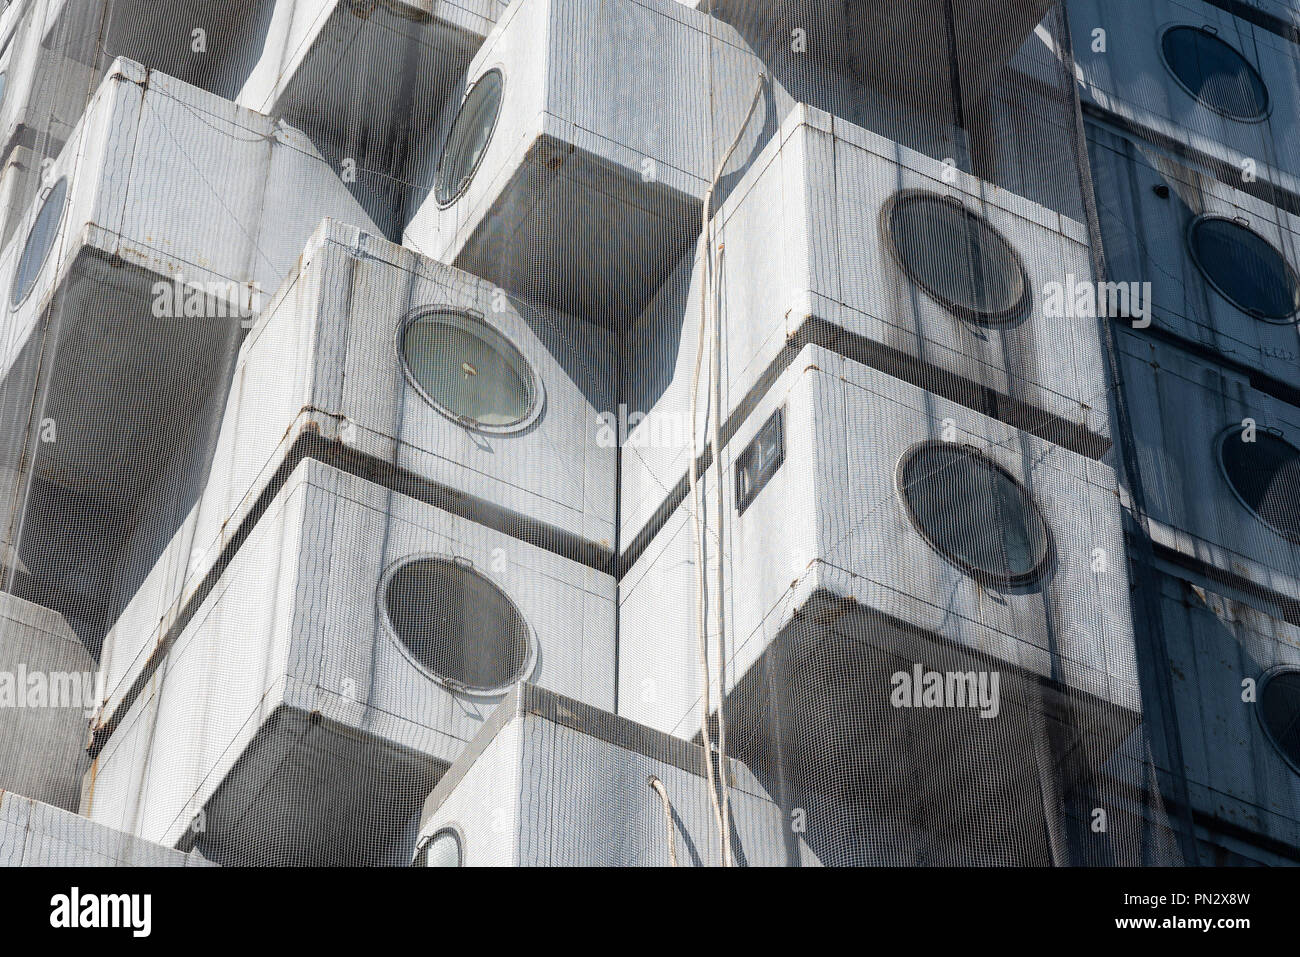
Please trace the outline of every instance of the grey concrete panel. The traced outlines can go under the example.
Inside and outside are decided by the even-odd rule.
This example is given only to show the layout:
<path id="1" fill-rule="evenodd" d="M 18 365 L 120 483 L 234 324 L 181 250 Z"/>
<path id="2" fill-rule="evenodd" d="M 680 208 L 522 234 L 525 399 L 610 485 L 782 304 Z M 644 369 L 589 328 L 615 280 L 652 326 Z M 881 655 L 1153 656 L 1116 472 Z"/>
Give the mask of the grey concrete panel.
<path id="1" fill-rule="evenodd" d="M 1292 388 L 1300 388 L 1300 334 L 1294 321 L 1270 321 L 1247 313 L 1222 294 L 1201 267 L 1192 245 L 1192 231 L 1203 217 L 1232 220 L 1264 239 L 1294 271 L 1300 269 L 1300 217 L 1272 204 L 1231 187 L 1156 148 L 1095 126 L 1090 131 L 1093 179 L 1109 278 L 1120 281 L 1151 283 L 1154 329 L 1175 335 L 1196 348 L 1211 350 L 1229 363 L 1265 374 Z"/>
<path id="2" fill-rule="evenodd" d="M 1293 599 L 1300 597 L 1300 546 L 1252 512 L 1234 490 L 1224 470 L 1219 449 L 1229 430 L 1234 430 L 1229 441 L 1242 441 L 1239 430 L 1251 419 L 1259 432 L 1275 431 L 1284 441 L 1300 445 L 1300 415 L 1294 407 L 1251 387 L 1248 377 L 1163 343 L 1128 332 L 1120 338 L 1120 357 L 1150 530 L 1156 543 L 1177 553 L 1196 566 L 1210 568 Z"/>
<path id="3" fill-rule="evenodd" d="M 43 44 L 43 31 L 48 5 L 44 3 L 10 4 L 11 19 L 7 25 L 12 32 L 0 51 L 0 72 L 5 75 L 5 94 L 0 105 L 0 147 L 6 155 L 16 144 L 36 149 L 42 156 L 56 156 L 69 138 L 85 107 L 96 80 L 96 70 L 76 55 L 78 46 Z"/>
<path id="4" fill-rule="evenodd" d="M 0 790 L 0 866 L 49 867 L 168 867 L 211 866 L 199 854 L 178 852 L 99 825 L 70 811 L 48 805 L 15 793 Z"/>
<path id="5" fill-rule="evenodd" d="M 742 682 L 778 636 L 831 595 L 922 634 L 970 650 L 1130 711 L 1140 710 L 1125 555 L 1115 477 L 1109 468 L 810 345 L 774 385 L 724 450 L 725 540 L 722 549 L 728 580 L 726 651 L 731 682 Z M 1044 578 L 1031 585 L 1004 588 L 977 581 L 931 546 L 910 520 L 895 480 L 901 456 L 917 443 L 936 440 L 968 444 L 1007 470 L 1033 497 L 1053 537 L 1054 557 Z M 694 549 L 688 500 L 678 508 L 620 583 L 620 715 L 687 738 L 699 728 L 703 686 L 696 660 Z M 785 461 L 742 514 L 736 512 L 734 462 L 776 408 L 784 408 Z M 705 476 L 711 567 L 718 559 L 711 470 Z"/>
<path id="6" fill-rule="evenodd" d="M 80 778 L 88 766 L 89 721 L 94 709 L 96 664 L 60 614 L 0 592 L 0 789 L 74 811 L 79 801 Z"/>
<path id="7" fill-rule="evenodd" d="M 1300 669 L 1300 630 L 1288 623 L 1268 616 L 1249 606 L 1168 574 L 1159 574 L 1160 609 L 1169 657 L 1166 663 L 1174 696 L 1173 711 L 1181 744 L 1183 765 L 1175 769 L 1157 737 L 1157 767 L 1166 778 L 1172 773 L 1185 776 L 1194 811 L 1233 829 L 1241 829 L 1294 846 L 1300 845 L 1300 773 L 1274 745 L 1260 719 L 1260 687 L 1273 669 Z"/>
<path id="8" fill-rule="evenodd" d="M 812 341 L 838 336 L 837 349 L 938 392 L 965 399 L 973 408 L 991 408 L 988 389 L 1001 396 L 1016 425 L 1058 442 L 1060 433 L 1086 430 L 1104 448 L 1111 426 L 1101 321 L 1094 316 L 1061 315 L 1052 292 L 1074 299 L 1072 288 L 1092 282 L 1086 230 L 1077 222 L 817 110 L 801 106 L 792 112 L 726 201 L 718 217 L 717 292 L 725 345 L 723 401 L 727 415 L 747 401 L 791 341 L 818 325 L 826 326 Z M 631 422 L 623 462 L 622 537 L 632 542 L 690 467 L 690 387 L 697 352 L 704 265 L 702 243 L 693 257 L 685 257 L 628 335 L 627 414 L 645 419 Z M 891 202 L 917 192 L 954 199 L 1004 237 L 1023 267 L 1024 301 L 1013 322 L 997 324 L 964 319 L 910 279 L 885 229 Z M 707 406 L 702 386 L 699 408 Z"/>
<path id="9" fill-rule="evenodd" d="M 340 170 L 346 165 L 353 173 L 350 189 L 390 239 L 401 235 L 402 193 L 412 171 L 423 167 L 437 145 L 435 124 L 443 106 L 506 3 L 496 0 L 401 0 L 364 6 L 345 0 L 288 0 L 270 4 L 262 35 L 235 98 L 238 103 L 290 123 L 307 133 L 315 144 Z"/>
<path id="10" fill-rule="evenodd" d="M 395 847 L 404 847 L 409 860 L 415 814 L 440 772 L 457 757 L 506 692 L 478 692 L 436 678 L 417 663 L 390 627 L 383 595 L 385 573 L 414 556 L 453 557 L 503 590 L 527 624 L 531 651 L 521 678 L 608 710 L 614 704 L 614 582 L 610 577 L 312 460 L 302 462 L 168 651 L 161 666 L 118 722 L 83 786 L 83 811 L 93 819 L 167 845 L 194 843 L 221 863 L 255 851 L 229 828 L 275 831 L 274 822 L 291 819 L 300 832 L 282 850 L 280 861 L 376 862 Z M 377 827 L 396 843 L 371 842 L 343 824 L 366 801 L 393 808 Z M 429 614 L 440 614 L 435 596 Z"/>
<path id="11" fill-rule="evenodd" d="M 7 297 L 0 402 L 13 429 L 0 438 L 0 460 L 6 468 L 33 461 L 28 516 L 20 545 L 35 580 L 29 592 L 48 605 L 45 592 L 73 593 L 96 607 L 95 617 L 111 620 L 116 593 L 130 594 L 138 583 L 131 565 L 147 570 L 191 503 L 162 501 L 190 469 L 203 469 L 204 455 L 177 457 L 177 451 L 204 446 L 211 412 L 219 413 L 243 329 L 288 272 L 321 218 L 332 215 L 373 230 L 374 226 L 299 132 L 127 60 L 118 60 L 98 89 L 69 146 L 52 164 L 4 256 L 6 290 L 12 289 L 27 239 L 47 200 L 65 182 L 68 196 L 48 254 L 25 296 Z M 60 536 L 79 524 L 87 533 L 67 557 Z M 132 535 L 146 540 L 137 554 L 113 563 Z M 94 652 L 106 621 L 86 640 Z M 19 527 L 7 503 L 4 526 Z"/>
<path id="12" fill-rule="evenodd" d="M 551 550 L 583 549 L 600 565 L 613 555 L 616 436 L 602 436 L 600 416 L 613 407 L 615 346 L 609 333 L 576 319 L 508 297 L 488 283 L 341 224 L 327 223 L 312 237 L 295 270 L 248 335 L 239 356 L 209 474 L 196 504 L 110 632 L 102 660 L 110 712 L 144 665 L 150 650 L 198 590 L 304 437 L 332 442 L 372 463 L 390 465 L 452 498 L 451 507 L 503 522 L 527 521 L 516 534 Z M 404 320 L 428 308 L 466 309 L 517 349 L 535 380 L 538 413 L 518 429 L 485 431 L 465 425 L 430 402 L 407 375 L 397 347 Z"/>
<path id="13" fill-rule="evenodd" d="M 420 828 L 420 842 L 449 829 L 461 840 L 462 866 L 667 866 L 671 860 L 662 800 L 648 784 L 651 775 L 662 782 L 670 800 L 673 837 L 679 866 L 706 866 L 719 864 L 720 852 L 704 775 L 702 749 L 530 685 L 523 685 L 500 705 L 500 710 L 426 802 Z M 729 774 L 734 856 L 749 866 L 818 865 L 817 858 L 790 828 L 792 817 L 767 794 L 743 765 L 732 761 Z"/>
<path id="14" fill-rule="evenodd" d="M 1243 161 L 1251 159 L 1259 177 L 1294 190 L 1300 170 L 1300 120 L 1290 103 L 1297 81 L 1297 47 L 1292 40 L 1233 15 L 1219 6 L 1199 0 L 1163 0 L 1139 4 L 1116 0 L 1073 0 L 1067 4 L 1082 95 L 1093 103 L 1139 125 L 1243 170 Z M 1167 29 L 1178 26 L 1207 27 L 1244 57 L 1269 90 L 1271 108 L 1263 119 L 1233 117 L 1206 104 L 1174 76 L 1162 56 L 1162 39 Z M 1104 31 L 1104 50 L 1100 46 L 1098 30 Z"/>
<path id="15" fill-rule="evenodd" d="M 491 70 L 502 70 L 504 80 L 501 110 L 476 172 L 461 195 L 442 209 L 433 189 L 436 163 L 418 176 L 403 242 L 417 250 L 455 264 L 532 299 L 612 328 L 626 328 L 699 232 L 700 205 L 721 155 L 739 132 L 764 67 L 732 29 L 715 19 L 711 47 L 709 18 L 672 1 L 597 3 L 592 0 L 524 0 L 511 4 L 469 67 L 462 92 Z M 742 168 L 771 133 L 789 97 L 770 85 L 743 135 L 728 173 Z M 440 144 L 459 110 L 461 96 L 454 95 L 440 122 Z M 706 95 L 711 49 L 715 94 Z"/>

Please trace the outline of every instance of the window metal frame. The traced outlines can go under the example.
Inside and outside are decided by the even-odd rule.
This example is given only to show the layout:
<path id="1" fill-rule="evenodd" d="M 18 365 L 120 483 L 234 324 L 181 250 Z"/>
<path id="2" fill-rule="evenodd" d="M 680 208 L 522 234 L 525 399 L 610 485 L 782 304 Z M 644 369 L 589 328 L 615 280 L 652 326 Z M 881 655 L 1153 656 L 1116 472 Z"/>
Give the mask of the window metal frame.
<path id="1" fill-rule="evenodd" d="M 908 446 L 899 457 L 895 471 L 895 492 L 912 526 L 929 546 L 947 562 L 983 586 L 1005 590 L 1020 590 L 1038 587 L 1050 577 L 1056 566 L 1057 552 L 1054 533 L 1049 520 L 1036 498 L 1010 471 L 973 445 L 939 440 L 924 440 Z M 1033 568 L 1027 572 L 1009 575 L 1000 575 L 975 565 L 956 555 L 937 541 L 918 516 L 910 498 L 904 476 L 908 465 L 918 456 L 934 448 L 955 449 L 1000 474 L 1014 486 L 1032 507 L 1044 533 L 1043 553 Z"/>
<path id="2" fill-rule="evenodd" d="M 956 317 L 981 327 L 998 328 L 1018 326 L 1031 314 L 1032 284 L 1023 259 L 1012 241 L 980 213 L 972 209 L 961 196 L 927 189 L 903 189 L 893 194 L 881 209 L 880 228 L 884 243 L 894 261 L 915 287 Z M 1021 289 L 1019 297 L 1013 305 L 999 310 L 980 310 L 952 300 L 942 294 L 919 276 L 914 266 L 900 250 L 895 240 L 894 219 L 899 210 L 907 206 L 931 202 L 946 203 L 1003 245 L 1017 273 Z"/>
<path id="3" fill-rule="evenodd" d="M 468 88 L 459 105 L 442 144 L 434 174 L 433 191 L 435 202 L 440 210 L 450 208 L 466 193 L 488 153 L 505 104 L 506 80 L 504 69 L 497 64 L 479 74 Z M 495 74 L 499 80 L 499 90 L 497 107 L 480 156 L 457 184 L 445 200 L 441 194 L 444 179 L 444 165 L 447 159 L 447 149 L 471 99 L 479 89 L 485 78 Z"/>
<path id="4" fill-rule="evenodd" d="M 507 693 L 514 685 L 529 679 L 538 661 L 537 638 L 533 627 L 502 583 L 480 571 L 470 559 L 460 556 L 436 552 L 416 552 L 404 556 L 391 563 L 382 574 L 376 593 L 378 609 L 386 631 L 406 659 L 427 678 L 455 693 L 486 698 L 499 697 Z M 463 571 L 476 576 L 495 590 L 514 612 L 522 626 L 522 637 L 524 644 L 523 660 L 517 672 L 498 684 L 488 687 L 473 686 L 437 672 L 418 659 L 393 622 L 389 609 L 388 594 L 392 579 L 407 566 L 429 560 L 456 566 Z"/>
<path id="5" fill-rule="evenodd" d="M 1248 221 L 1241 217 L 1234 217 L 1218 214 L 1206 213 L 1194 217 L 1187 227 L 1185 239 L 1190 256 L 1203 278 L 1222 299 L 1238 311 L 1254 319 L 1278 326 L 1293 326 L 1300 322 L 1300 305 L 1286 316 L 1277 317 L 1268 315 L 1241 304 L 1221 287 L 1207 267 L 1197 248 L 1196 239 L 1197 231 L 1210 221 L 1220 221 L 1229 223 L 1252 234 L 1278 257 L 1290 281 L 1293 302 L 1300 298 L 1300 276 L 1279 248 L 1258 232 L 1251 228 Z"/>
<path id="6" fill-rule="evenodd" d="M 1277 739 L 1264 716 L 1264 698 L 1269 684 L 1276 678 L 1284 674 L 1293 674 L 1300 675 L 1300 667 L 1288 665 L 1278 665 L 1268 670 L 1261 675 L 1257 682 L 1258 697 L 1254 707 L 1260 727 L 1275 751 L 1294 773 L 1300 774 L 1300 754 L 1294 756 L 1288 753 Z"/>
<path id="7" fill-rule="evenodd" d="M 770 415 L 736 459 L 733 468 L 734 473 L 736 510 L 738 515 L 743 514 L 784 464 L 786 452 L 785 427 L 785 408 L 781 405 Z M 762 446 L 762 440 L 774 429 L 779 439 L 779 449 L 774 459 L 765 464 L 751 486 L 745 478 L 753 459 L 757 457 Z"/>
<path id="8" fill-rule="evenodd" d="M 455 823 L 448 823 L 441 826 L 430 834 L 427 838 L 420 842 L 412 861 L 411 867 L 428 867 L 428 856 L 429 850 L 437 839 L 445 835 L 450 835 L 455 841 L 457 848 L 457 868 L 462 868 L 466 866 L 466 842 L 464 834 L 459 825 Z"/>
<path id="9" fill-rule="evenodd" d="M 1224 449 L 1230 437 L 1238 435 L 1245 429 L 1241 424 L 1233 424 L 1220 431 L 1213 447 L 1220 473 L 1235 498 L 1244 509 L 1264 526 L 1291 544 L 1300 545 L 1300 533 L 1289 534 L 1270 522 L 1246 501 L 1229 474 L 1224 458 Z M 1296 452 L 1300 460 L 1300 448 L 1290 441 L 1282 430 L 1273 427 L 1256 424 L 1256 429 L 1281 441 Z"/>
<path id="10" fill-rule="evenodd" d="M 53 184 L 39 191 L 45 194 L 40 206 L 28 227 L 22 250 L 14 267 L 13 279 L 14 287 L 11 291 L 10 302 L 11 309 L 20 308 L 40 284 L 39 280 L 58 244 L 58 237 L 69 211 L 72 187 L 68 176 L 64 173 Z M 52 240 L 34 269 L 29 287 L 19 296 L 17 284 L 20 278 L 23 262 L 27 256 L 36 225 L 48 204 L 61 185 L 65 187 L 62 206 L 52 228 Z"/>
<path id="11" fill-rule="evenodd" d="M 1260 72 L 1241 50 L 1219 36 L 1217 30 L 1206 26 L 1183 22 L 1175 22 L 1165 26 L 1157 33 L 1156 48 L 1158 57 L 1177 85 L 1198 104 L 1227 119 L 1243 123 L 1261 123 L 1267 121 L 1272 113 L 1274 100 L 1272 93 Z M 1185 82 L 1174 69 L 1165 51 L 1165 42 L 1169 34 L 1181 30 L 1198 32 L 1212 39 L 1234 53 L 1254 76 L 1264 93 L 1265 99 L 1264 108 L 1259 114 L 1243 115 L 1232 113 L 1205 99 Z"/>
<path id="12" fill-rule="evenodd" d="M 436 304 L 417 307 L 407 314 L 397 326 L 395 338 L 395 351 L 407 383 L 429 405 L 445 417 L 467 429 L 486 434 L 504 435 L 519 433 L 531 428 L 541 416 L 546 404 L 546 393 L 541 377 L 524 354 L 501 329 L 489 322 L 478 310 L 447 304 Z M 529 390 L 528 409 L 522 417 L 512 422 L 498 425 L 483 423 L 469 416 L 458 414 L 431 395 L 410 366 L 405 352 L 405 338 L 412 325 L 432 318 L 460 328 L 465 333 L 478 336 L 510 362 Z"/>

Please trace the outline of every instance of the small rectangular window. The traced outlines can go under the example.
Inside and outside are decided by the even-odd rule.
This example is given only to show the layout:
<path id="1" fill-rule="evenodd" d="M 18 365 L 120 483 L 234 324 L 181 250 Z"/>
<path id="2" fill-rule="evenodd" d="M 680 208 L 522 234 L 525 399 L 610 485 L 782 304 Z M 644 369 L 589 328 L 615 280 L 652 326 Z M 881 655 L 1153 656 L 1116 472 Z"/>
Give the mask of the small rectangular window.
<path id="1" fill-rule="evenodd" d="M 778 408 L 740 455 L 735 465 L 736 483 L 735 493 L 738 513 L 742 514 L 783 463 L 784 459 L 784 408 Z"/>

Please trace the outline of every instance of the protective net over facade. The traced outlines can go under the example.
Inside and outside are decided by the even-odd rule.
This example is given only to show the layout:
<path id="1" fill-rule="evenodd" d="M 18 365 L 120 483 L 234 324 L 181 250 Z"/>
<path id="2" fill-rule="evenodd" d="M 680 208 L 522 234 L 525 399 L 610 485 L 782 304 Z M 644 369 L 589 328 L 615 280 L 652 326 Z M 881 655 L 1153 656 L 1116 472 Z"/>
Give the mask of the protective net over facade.
<path id="1" fill-rule="evenodd" d="M 12 0 L 0 26 L 0 862 L 196 865 L 1132 865 L 1297 862 L 1300 842 L 1300 5 L 1279 0 L 510 0 Z"/>

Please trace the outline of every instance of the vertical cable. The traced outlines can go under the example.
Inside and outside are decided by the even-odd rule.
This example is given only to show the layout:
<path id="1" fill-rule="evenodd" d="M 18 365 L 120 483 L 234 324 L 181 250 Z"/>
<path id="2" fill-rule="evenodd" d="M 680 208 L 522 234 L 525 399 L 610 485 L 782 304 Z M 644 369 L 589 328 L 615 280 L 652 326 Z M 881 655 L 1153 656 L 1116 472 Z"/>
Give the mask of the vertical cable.
<path id="1" fill-rule="evenodd" d="M 648 784 L 658 795 L 661 801 L 664 817 L 666 837 L 669 856 L 670 866 L 675 868 L 679 866 L 676 848 L 675 833 L 672 816 L 672 809 L 670 799 L 665 786 L 659 778 L 653 774 L 648 777 Z"/>

